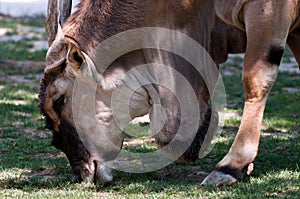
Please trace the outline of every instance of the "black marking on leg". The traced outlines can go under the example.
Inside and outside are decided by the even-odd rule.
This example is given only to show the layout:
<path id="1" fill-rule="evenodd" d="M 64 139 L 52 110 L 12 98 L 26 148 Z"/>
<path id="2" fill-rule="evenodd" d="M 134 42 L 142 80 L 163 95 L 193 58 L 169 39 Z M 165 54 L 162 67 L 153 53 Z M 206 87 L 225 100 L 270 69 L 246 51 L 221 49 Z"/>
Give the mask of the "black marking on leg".
<path id="1" fill-rule="evenodd" d="M 279 66 L 284 52 L 284 47 L 280 46 L 271 46 L 271 47 L 268 54 L 267 59 L 268 62 L 272 64 L 275 64 Z"/>
<path id="2" fill-rule="evenodd" d="M 243 167 L 239 168 L 235 168 L 230 166 L 226 166 L 215 169 L 218 171 L 220 171 L 226 174 L 229 174 L 238 180 L 244 179 L 243 178 L 243 173 L 247 172 L 247 176 L 248 175 L 250 175 L 253 170 L 254 163 L 250 163 L 248 164 Z M 252 170 L 248 174 L 248 169 Z M 252 168 L 249 168 L 249 164 L 250 166 Z"/>
<path id="3" fill-rule="evenodd" d="M 217 171 L 220 171 L 226 174 L 228 174 L 232 176 L 238 180 L 241 180 L 243 176 L 243 168 L 234 168 L 229 166 L 225 166 L 223 167 L 217 168 Z"/>

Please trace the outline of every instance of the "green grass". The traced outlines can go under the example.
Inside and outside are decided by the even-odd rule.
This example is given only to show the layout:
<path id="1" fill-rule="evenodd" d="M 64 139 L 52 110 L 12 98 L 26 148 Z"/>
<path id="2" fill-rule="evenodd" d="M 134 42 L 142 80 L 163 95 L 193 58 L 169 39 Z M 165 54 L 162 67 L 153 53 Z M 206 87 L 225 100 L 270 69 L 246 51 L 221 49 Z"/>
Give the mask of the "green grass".
<path id="1" fill-rule="evenodd" d="M 24 60 L 43 61 L 45 60 L 46 50 L 39 50 L 33 52 L 29 49 L 33 47 L 32 41 L 40 40 L 39 37 L 46 40 L 45 33 L 38 33 L 33 30 L 29 32 L 37 35 L 29 38 L 28 39 L 25 35 L 23 39 L 17 41 L 11 40 L 4 41 L 0 42 L 0 61 L 9 59 L 14 60 Z M 40 27 L 44 27 L 45 23 L 45 17 L 41 15 L 41 16 L 30 17 L 14 18 L 4 18 L 0 19 L 0 28 L 8 28 L 8 31 L 6 32 L 6 36 L 11 36 L 19 34 L 19 28 L 22 26 Z"/>
<path id="2" fill-rule="evenodd" d="M 286 92 L 283 88 L 290 87 L 300 89 L 300 76 L 288 73 L 280 73 L 271 93 L 266 109 L 262 132 L 271 134 L 273 136 L 262 136 L 260 144 L 259 153 L 255 162 L 255 169 L 250 177 L 246 177 L 241 181 L 232 186 L 227 186 L 219 188 L 207 187 L 199 187 L 204 176 L 188 175 L 200 171 L 212 171 L 216 163 L 228 152 L 240 122 L 240 117 L 233 118 L 226 120 L 222 135 L 216 141 L 216 145 L 209 154 L 192 165 L 175 163 L 157 171 L 141 174 L 133 174 L 116 171 L 114 175 L 114 181 L 108 185 L 77 183 L 73 181 L 71 169 L 64 154 L 50 145 L 51 139 L 51 133 L 43 129 L 44 123 L 37 107 L 38 100 L 37 95 L 39 87 L 39 81 L 34 79 L 34 75 L 43 72 L 43 68 L 21 68 L 10 66 L 0 63 L 0 198 L 148 198 L 299 198 L 300 188 L 300 140 L 299 136 L 300 112 L 299 108 L 300 94 Z M 225 112 L 242 114 L 243 99 L 243 91 L 241 81 L 240 67 L 227 69 L 234 72 L 233 76 L 224 76 L 228 105 Z M 14 43 L 5 48 L 0 48 L 10 52 L 4 56 L 19 60 L 28 59 L 26 52 L 29 46 L 21 42 L 21 44 Z M 127 139 L 146 139 L 149 134 L 149 124 L 141 125 L 127 125 L 126 130 Z M 155 145 L 150 142 L 137 147 L 125 146 L 124 149 L 134 152 L 146 153 L 155 150 Z M 25 84 L 7 80 L 10 75 L 17 76 L 22 76 L 29 81 Z M 234 62 L 237 66 L 242 61 L 237 57 Z M 38 55 L 37 60 L 42 60 L 43 55 Z M 24 49 L 18 52 L 17 48 Z"/>
<path id="3" fill-rule="evenodd" d="M 45 25 L 45 16 L 41 15 L 38 15 L 29 17 L 11 18 L 4 18 L 0 20 L 0 28 L 15 28 L 19 25 L 23 25 L 37 27 L 44 27 Z"/>
<path id="4" fill-rule="evenodd" d="M 298 92 L 291 93 L 284 90 L 284 88 L 291 88 L 300 89 L 300 78 L 299 74 L 295 74 L 287 72 L 279 72 L 276 82 L 273 87 L 270 93 L 267 103 L 264 116 L 263 127 L 264 125 L 263 131 L 279 131 L 290 132 L 299 131 L 300 127 L 300 112 L 299 105 L 300 93 Z M 241 114 L 243 106 L 244 100 L 243 88 L 242 83 L 237 83 L 242 81 L 241 71 L 237 71 L 237 73 L 231 76 L 224 76 L 223 79 L 226 91 L 227 99 L 227 108 L 226 112 L 237 112 Z M 238 125 L 240 121 L 240 118 L 233 118 L 225 121 L 226 126 L 231 124 L 234 126 Z"/>
<path id="5" fill-rule="evenodd" d="M 0 42 L 0 60 L 10 59 L 13 60 L 26 60 L 43 61 L 45 60 L 46 50 L 42 50 L 31 52 L 29 49 L 33 47 L 28 40 L 24 39 L 25 40 L 17 41 L 10 41 Z M 34 37 L 33 40 L 35 39 Z"/>
<path id="6" fill-rule="evenodd" d="M 107 186 L 79 183 L 75 183 L 72 178 L 72 173 L 64 154 L 49 145 L 51 141 L 51 134 L 43 129 L 43 121 L 37 106 L 38 81 L 34 80 L 29 83 L 21 83 L 1 81 L 0 86 L 0 145 L 0 198 L 135 198 L 234 198 L 274 198 L 278 197 L 289 198 L 298 198 L 300 183 L 300 171 L 299 167 L 300 159 L 300 138 L 290 135 L 294 132 L 299 130 L 299 113 L 297 103 L 300 98 L 299 94 L 293 93 L 279 92 L 282 88 L 291 86 L 299 88 L 299 77 L 286 73 L 281 73 L 270 97 L 267 108 L 264 123 L 268 124 L 264 131 L 274 133 L 273 137 L 262 137 L 258 156 L 255 162 L 255 169 L 251 177 L 247 177 L 242 181 L 230 187 L 213 188 L 209 187 L 199 187 L 203 176 L 196 177 L 188 175 L 198 171 L 211 171 L 216 163 L 226 154 L 234 138 L 233 134 L 238 129 L 239 119 L 234 118 L 226 121 L 222 136 L 217 139 L 217 143 L 212 151 L 205 158 L 198 160 L 195 165 L 173 164 L 158 171 L 142 174 L 130 174 L 117 171 L 114 176 L 115 180 Z M 240 85 L 233 83 L 240 80 L 240 74 L 224 78 L 227 93 L 231 94 L 227 99 L 230 105 L 226 112 L 241 112 L 242 99 L 236 99 L 242 92 Z M 149 133 L 149 125 L 130 125 L 126 127 L 127 134 L 136 137 L 145 138 Z M 34 72 L 43 72 L 39 69 L 35 70 L 31 69 L 26 73 L 25 69 L 1 67 L 1 77 L 9 75 L 24 75 Z M 149 152 L 155 150 L 154 145 L 150 143 L 137 147 L 125 147 L 125 149 L 134 152 Z M 276 136 L 279 131 L 284 134 Z"/>
<path id="7" fill-rule="evenodd" d="M 132 124 L 128 124 L 125 129 L 126 136 L 129 138 L 140 137 L 138 138 L 150 137 L 148 136 L 152 134 L 150 133 L 149 128 L 149 124 L 147 123 L 143 124 L 136 125 Z"/>

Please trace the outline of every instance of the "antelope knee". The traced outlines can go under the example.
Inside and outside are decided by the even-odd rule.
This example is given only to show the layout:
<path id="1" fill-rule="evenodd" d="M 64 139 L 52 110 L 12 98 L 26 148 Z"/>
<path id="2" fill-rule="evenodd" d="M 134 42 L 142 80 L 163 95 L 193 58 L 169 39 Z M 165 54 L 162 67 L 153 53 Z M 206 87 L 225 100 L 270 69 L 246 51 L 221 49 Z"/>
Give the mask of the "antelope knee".
<path id="1" fill-rule="evenodd" d="M 278 65 L 279 67 L 282 58 L 283 56 L 284 50 L 284 46 L 277 45 L 273 45 L 269 50 L 267 57 L 267 61 L 272 64 Z"/>

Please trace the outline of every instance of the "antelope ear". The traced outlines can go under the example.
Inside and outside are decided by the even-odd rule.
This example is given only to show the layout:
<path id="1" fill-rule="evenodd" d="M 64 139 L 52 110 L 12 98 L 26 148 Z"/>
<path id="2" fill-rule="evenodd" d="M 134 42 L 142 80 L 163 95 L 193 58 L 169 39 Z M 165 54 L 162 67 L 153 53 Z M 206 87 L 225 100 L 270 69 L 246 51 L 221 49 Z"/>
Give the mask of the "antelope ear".
<path id="1" fill-rule="evenodd" d="M 85 63 L 85 58 L 83 54 L 79 48 L 75 43 L 71 42 L 69 44 L 67 57 L 67 61 L 72 68 L 76 70 L 80 69 L 81 66 L 84 61 Z"/>

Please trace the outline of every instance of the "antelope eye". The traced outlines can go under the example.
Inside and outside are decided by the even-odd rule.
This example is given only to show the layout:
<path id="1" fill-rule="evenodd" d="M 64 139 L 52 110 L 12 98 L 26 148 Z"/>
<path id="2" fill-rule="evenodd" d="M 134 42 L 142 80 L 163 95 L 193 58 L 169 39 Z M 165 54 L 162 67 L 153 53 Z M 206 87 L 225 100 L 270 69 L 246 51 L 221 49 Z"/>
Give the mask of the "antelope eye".
<path id="1" fill-rule="evenodd" d="M 54 105 L 58 107 L 63 106 L 64 105 L 65 95 L 61 95 L 59 98 L 54 101 Z"/>

